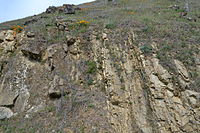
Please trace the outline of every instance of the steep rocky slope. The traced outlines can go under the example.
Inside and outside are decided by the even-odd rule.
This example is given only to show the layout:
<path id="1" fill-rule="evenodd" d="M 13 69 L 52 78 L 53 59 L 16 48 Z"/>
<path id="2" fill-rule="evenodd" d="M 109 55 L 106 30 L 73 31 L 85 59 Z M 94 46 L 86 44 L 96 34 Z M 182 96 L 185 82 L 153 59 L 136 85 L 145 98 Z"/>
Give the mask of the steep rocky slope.
<path id="1" fill-rule="evenodd" d="M 180 28 L 177 32 L 166 34 L 155 31 L 149 30 L 148 26 L 156 26 L 151 23 L 146 24 L 147 20 L 141 22 L 137 15 L 129 17 L 136 12 L 132 10 L 140 10 L 127 2 L 119 3 L 103 3 L 101 0 L 96 2 L 80 5 L 75 14 L 64 14 L 56 11 L 45 13 L 25 19 L 2 24 L 0 27 L 4 27 L 0 34 L 0 132 L 17 132 L 37 133 L 50 132 L 55 133 L 59 132 L 68 133 L 172 133 L 200 133 L 200 90 L 199 85 L 200 61 L 200 55 L 199 34 L 195 33 L 190 36 L 190 28 L 181 34 L 189 33 L 183 40 L 179 40 L 181 43 L 185 41 L 186 45 L 179 47 L 177 41 L 179 31 L 183 30 L 178 26 L 187 25 L 196 25 L 196 31 L 199 31 L 199 22 L 193 22 L 183 19 L 176 21 L 172 19 L 176 23 L 181 22 L 176 26 Z M 18 32 L 14 29 L 8 31 L 5 24 L 9 25 L 9 23 L 20 24 L 22 23 L 26 25 L 22 31 Z M 159 4 L 151 2 L 142 5 L 142 10 L 153 7 L 152 15 Z M 159 1 L 163 10 L 174 10 L 166 4 L 174 4 L 174 2 L 166 2 L 165 5 Z M 191 57 L 187 57 L 179 51 L 187 52 L 188 50 L 192 51 Z M 162 39 L 169 43 L 165 45 L 167 50 L 163 51 L 163 43 Z M 121 18 L 121 12 L 128 13 L 127 17 Z M 168 47 L 170 43 L 174 43 L 173 49 Z M 121 23 L 116 23 L 110 20 L 115 19 Z M 134 5 L 142 2 L 134 0 Z M 182 55 L 186 58 L 177 58 Z M 173 34 L 175 39 L 169 37 Z M 167 30 L 160 27 L 162 31 Z M 144 45 L 147 41 L 149 45 Z M 114 15 L 117 11 L 118 15 Z M 170 39 L 174 41 L 169 42 Z"/>

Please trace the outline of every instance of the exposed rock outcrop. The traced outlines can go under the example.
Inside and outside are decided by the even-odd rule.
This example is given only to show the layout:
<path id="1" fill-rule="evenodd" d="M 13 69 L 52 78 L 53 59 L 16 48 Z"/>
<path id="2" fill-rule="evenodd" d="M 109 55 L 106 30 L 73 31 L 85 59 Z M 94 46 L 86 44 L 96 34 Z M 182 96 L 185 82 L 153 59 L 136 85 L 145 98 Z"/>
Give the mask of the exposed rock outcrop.
<path id="1" fill-rule="evenodd" d="M 30 43 L 22 46 L 21 51 L 24 55 L 25 56 L 31 60 L 40 61 L 41 61 L 43 54 L 43 53 L 45 49 L 44 45 L 42 43 L 36 42 L 38 43 Z"/>
<path id="2" fill-rule="evenodd" d="M 50 82 L 50 85 L 48 94 L 50 98 L 60 98 L 62 96 L 66 95 L 67 89 L 65 85 L 66 85 L 66 81 L 63 81 L 65 80 L 61 78 L 58 76 L 56 74 L 52 82 Z"/>
<path id="3" fill-rule="evenodd" d="M 46 9 L 46 13 L 55 13 L 57 10 L 58 9 L 54 6 L 50 6 L 50 7 Z"/>
<path id="4" fill-rule="evenodd" d="M 2 53 L 4 58 L 0 58 L 0 87 L 0 119 L 6 119 L 14 116 L 19 119 L 32 120 L 33 116 L 39 116 L 39 118 L 33 120 L 47 124 L 51 123 L 52 128 L 59 128 L 63 131 L 81 131 L 76 127 L 84 127 L 84 132 L 93 132 L 130 133 L 188 133 L 192 132 L 199 133 L 200 115 L 200 93 L 189 88 L 192 82 L 190 76 L 189 71 L 180 60 L 173 60 L 174 66 L 177 72 L 177 76 L 161 65 L 160 61 L 155 55 L 145 56 L 135 44 L 136 35 L 131 30 L 125 39 L 118 34 L 112 34 L 109 30 L 104 30 L 102 34 L 93 32 L 89 35 L 82 37 L 75 37 L 68 34 L 63 42 L 49 44 L 44 41 L 36 40 L 37 34 L 25 33 L 17 38 L 21 44 L 15 46 L 14 51 L 16 55 L 10 57 L 8 52 Z M 0 33 L 1 46 L 16 41 L 17 37 L 8 37 L 11 39 L 5 39 L 7 31 Z M 37 130 L 42 132 L 49 131 L 49 127 L 45 125 L 43 129 Z M 178 83 L 174 81 L 174 76 L 178 77 Z M 115 39 L 117 38 L 123 40 L 118 42 Z M 120 33 L 120 29 L 113 32 Z M 3 64 L 3 59 L 7 61 Z M 24 114 L 21 118 L 19 114 Z"/>
<path id="5" fill-rule="evenodd" d="M 58 8 L 54 6 L 50 6 L 50 7 L 46 9 L 46 13 L 51 14 L 49 13 L 54 13 L 58 11 L 59 13 L 70 14 L 75 14 L 75 10 L 74 5 L 68 4 L 64 4 L 63 6 Z"/>

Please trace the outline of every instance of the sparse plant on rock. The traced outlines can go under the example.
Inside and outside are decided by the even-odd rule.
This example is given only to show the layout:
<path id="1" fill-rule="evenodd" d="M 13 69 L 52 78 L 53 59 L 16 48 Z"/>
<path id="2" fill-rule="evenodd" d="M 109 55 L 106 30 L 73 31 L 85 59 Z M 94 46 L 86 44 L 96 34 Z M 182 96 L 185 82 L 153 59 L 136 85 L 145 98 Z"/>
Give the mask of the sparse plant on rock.
<path id="1" fill-rule="evenodd" d="M 84 20 L 80 20 L 82 21 L 76 22 L 81 26 L 88 26 L 89 24 L 89 22 Z"/>

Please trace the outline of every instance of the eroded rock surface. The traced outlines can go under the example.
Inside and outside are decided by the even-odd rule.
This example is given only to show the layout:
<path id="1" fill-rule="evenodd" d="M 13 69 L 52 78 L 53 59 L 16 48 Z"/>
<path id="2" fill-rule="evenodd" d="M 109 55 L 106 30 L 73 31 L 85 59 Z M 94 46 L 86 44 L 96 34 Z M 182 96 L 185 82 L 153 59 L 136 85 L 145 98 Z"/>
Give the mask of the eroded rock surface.
<path id="1" fill-rule="evenodd" d="M 4 107 L 0 107 L 0 120 L 9 118 L 13 116 L 13 112 L 8 108 Z"/>
<path id="2" fill-rule="evenodd" d="M 160 60 L 154 55 L 146 57 L 135 44 L 136 35 L 131 30 L 127 35 L 125 40 L 120 34 L 114 34 L 104 29 L 103 33 L 93 32 L 85 37 L 76 37 L 68 35 L 64 42 L 48 44 L 44 41 L 37 40 L 37 34 L 25 33 L 18 35 L 14 38 L 10 37 L 6 39 L 7 31 L 0 32 L 0 45 L 3 46 L 12 42 L 19 42 L 11 52 L 7 52 L 6 48 L 3 48 L 3 52 L 0 58 L 0 119 L 15 118 L 21 120 L 30 121 L 41 124 L 43 128 L 36 130 L 39 132 L 50 132 L 59 128 L 59 131 L 78 132 L 83 128 L 85 132 L 89 132 L 131 133 L 197 133 L 200 131 L 200 93 L 190 88 L 190 84 L 193 82 L 190 77 L 189 71 L 182 62 L 176 59 L 173 60 L 177 73 L 173 73 L 160 64 Z M 116 38 L 123 41 L 116 42 Z M 120 29 L 117 30 L 116 33 L 120 33 Z M 174 76 L 178 78 L 174 82 Z M 12 52 L 16 54 L 10 56 Z"/>

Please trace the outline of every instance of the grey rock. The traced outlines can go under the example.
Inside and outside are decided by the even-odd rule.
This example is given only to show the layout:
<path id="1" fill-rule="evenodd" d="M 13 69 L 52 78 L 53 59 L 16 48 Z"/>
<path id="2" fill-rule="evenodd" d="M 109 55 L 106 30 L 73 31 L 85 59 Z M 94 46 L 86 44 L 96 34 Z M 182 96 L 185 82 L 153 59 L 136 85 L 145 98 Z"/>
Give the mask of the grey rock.
<path id="1" fill-rule="evenodd" d="M 74 5 L 68 4 L 64 4 L 60 9 L 59 7 L 59 11 L 58 9 L 59 13 L 71 14 L 75 14 L 75 10 Z"/>
<path id="2" fill-rule="evenodd" d="M 33 117 L 33 114 L 43 110 L 45 110 L 46 104 L 43 102 L 42 102 L 38 105 L 33 106 L 27 111 L 27 115 L 26 113 L 25 118 L 29 118 Z"/>
<path id="3" fill-rule="evenodd" d="M 51 14 L 49 13 L 54 13 L 58 10 L 57 9 L 55 6 L 51 6 L 46 9 L 46 13 Z"/>
<path id="4" fill-rule="evenodd" d="M 49 58 L 53 58 L 53 57 L 56 53 L 58 50 L 59 49 L 61 48 L 61 45 L 57 44 L 52 44 L 51 46 L 47 47 L 47 49 L 45 51 L 43 58 L 43 60 L 45 60 Z"/>
<path id="5" fill-rule="evenodd" d="M 0 93 L 0 106 L 10 106 L 14 105 L 14 101 L 17 97 L 18 96 L 18 92 L 13 92 L 15 91 L 10 90 L 7 88 L 8 89 L 3 89 Z"/>
<path id="6" fill-rule="evenodd" d="M 183 93 L 184 96 L 188 101 L 191 105 L 195 105 L 200 106 L 200 93 L 193 91 L 189 90 L 185 90 Z"/>
<path id="7" fill-rule="evenodd" d="M 28 57 L 30 60 L 41 61 L 43 53 L 45 49 L 42 44 L 38 43 L 34 43 L 36 44 L 30 44 L 24 45 L 21 49 L 22 52 L 24 56 Z"/>
<path id="8" fill-rule="evenodd" d="M 73 5 L 67 4 L 66 5 L 62 5 L 65 7 L 63 11 L 64 11 L 65 14 L 75 14 L 75 10 Z"/>
<path id="9" fill-rule="evenodd" d="M 60 80 L 59 76 L 55 75 L 57 76 L 54 76 L 54 78 L 52 82 L 50 82 L 50 84 L 49 93 L 48 93 L 50 98 L 60 98 L 61 96 L 61 91 L 59 87 L 59 80 Z"/>
<path id="10" fill-rule="evenodd" d="M 36 106 L 32 106 L 27 112 L 28 113 L 35 113 L 46 108 L 44 107 L 46 106 L 44 102 L 42 102 L 42 103 Z"/>
<path id="11" fill-rule="evenodd" d="M 49 97 L 54 99 L 55 98 L 60 98 L 61 96 L 66 94 L 67 93 L 66 90 L 65 82 L 67 82 L 65 80 L 56 75 L 55 75 L 53 80 L 54 81 L 50 82 L 50 86 L 49 91 L 48 93 Z"/>
<path id="12" fill-rule="evenodd" d="M 15 103 L 15 107 L 14 108 L 15 112 L 23 112 L 24 111 L 27 104 L 28 104 L 28 100 L 30 96 L 29 92 L 26 90 L 24 92 L 20 93 Z"/>
<path id="13" fill-rule="evenodd" d="M 56 21 L 56 26 L 57 26 L 59 30 L 67 30 L 67 28 L 69 24 L 69 22 L 66 22 L 62 20 L 58 19 Z"/>
<path id="14" fill-rule="evenodd" d="M 183 63 L 178 60 L 174 60 L 174 62 L 177 68 L 179 73 L 182 77 L 184 80 L 188 81 L 189 80 L 189 76 L 188 72 Z"/>
<path id="15" fill-rule="evenodd" d="M 8 108 L 4 107 L 0 107 L 0 120 L 12 117 L 13 116 L 13 112 Z"/>

